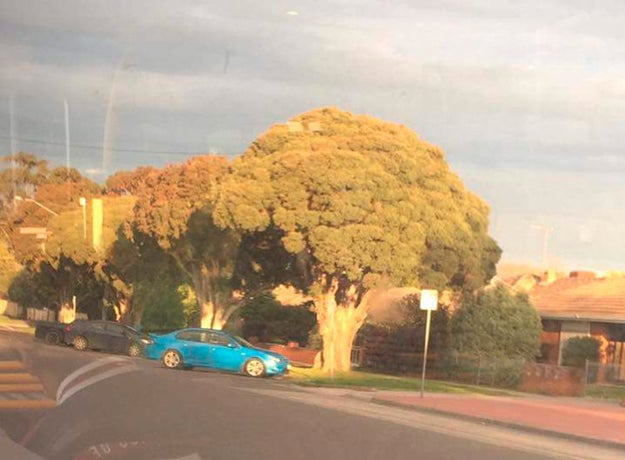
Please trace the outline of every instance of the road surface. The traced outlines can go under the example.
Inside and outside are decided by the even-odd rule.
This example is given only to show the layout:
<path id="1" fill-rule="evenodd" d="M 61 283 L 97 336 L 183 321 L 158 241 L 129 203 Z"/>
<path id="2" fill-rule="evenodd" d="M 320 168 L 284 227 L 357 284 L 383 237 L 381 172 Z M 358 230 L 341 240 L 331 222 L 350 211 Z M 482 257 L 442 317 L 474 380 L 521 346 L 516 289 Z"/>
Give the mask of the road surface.
<path id="1" fill-rule="evenodd" d="M 623 453 L 591 445 L 495 427 L 485 426 L 456 419 L 383 406 L 351 398 L 343 398 L 296 387 L 281 379 L 256 379 L 207 371 L 173 371 L 162 368 L 156 362 L 91 352 L 78 352 L 70 348 L 56 347 L 34 342 L 31 336 L 0 332 L 0 360 L 11 361 L 20 360 L 31 375 L 39 380 L 57 407 L 34 410 L 27 408 L 0 411 L 2 429 L 44 458 L 61 459 L 234 459 L 415 459 L 471 459 L 622 458 Z"/>

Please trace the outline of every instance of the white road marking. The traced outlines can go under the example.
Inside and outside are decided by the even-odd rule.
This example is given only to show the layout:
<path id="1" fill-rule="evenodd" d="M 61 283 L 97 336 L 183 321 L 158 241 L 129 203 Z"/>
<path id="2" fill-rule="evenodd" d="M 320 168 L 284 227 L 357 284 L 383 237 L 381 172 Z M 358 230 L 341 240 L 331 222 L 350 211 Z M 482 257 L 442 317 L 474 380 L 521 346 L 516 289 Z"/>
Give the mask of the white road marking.
<path id="1" fill-rule="evenodd" d="M 137 369 L 136 365 L 128 360 L 120 357 L 106 357 L 98 360 L 81 367 L 66 377 L 61 383 L 58 388 L 56 396 L 57 404 L 61 404 L 75 394 L 91 385 L 114 376 L 133 371 Z M 74 383 L 82 376 L 99 368 L 113 365 L 120 364 L 106 371 L 98 373 L 78 383 Z"/>

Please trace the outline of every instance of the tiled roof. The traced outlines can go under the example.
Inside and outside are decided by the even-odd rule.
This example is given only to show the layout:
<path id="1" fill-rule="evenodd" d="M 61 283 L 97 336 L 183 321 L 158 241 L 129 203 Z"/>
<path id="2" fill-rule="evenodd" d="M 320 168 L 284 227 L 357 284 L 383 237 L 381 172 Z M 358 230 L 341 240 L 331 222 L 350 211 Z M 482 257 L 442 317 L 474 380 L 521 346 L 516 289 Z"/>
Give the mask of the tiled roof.
<path id="1" fill-rule="evenodd" d="M 625 322 L 625 277 L 619 276 L 600 279 L 577 278 L 573 277 L 559 279 L 552 283 L 544 285 L 539 284 L 529 292 L 530 298 L 542 317 L 579 319 L 602 320 L 613 322 Z"/>

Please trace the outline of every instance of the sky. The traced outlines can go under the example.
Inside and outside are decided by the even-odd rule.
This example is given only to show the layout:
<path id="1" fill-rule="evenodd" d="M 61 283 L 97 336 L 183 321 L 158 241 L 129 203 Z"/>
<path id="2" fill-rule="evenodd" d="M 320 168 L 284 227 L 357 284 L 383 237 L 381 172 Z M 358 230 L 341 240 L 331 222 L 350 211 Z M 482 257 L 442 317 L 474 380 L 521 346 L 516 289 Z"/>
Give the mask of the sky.
<path id="1" fill-rule="evenodd" d="M 69 165 L 100 182 L 116 171 L 144 165 L 162 166 L 202 152 L 237 156 L 262 132 L 303 112 L 328 105 L 409 126 L 424 139 L 442 148 L 453 171 L 491 206 L 491 233 L 504 251 L 502 260 L 563 269 L 625 270 L 625 129 L 619 129 L 625 117 L 625 2 L 614 0 L 591 2 L 579 0 L 335 0 L 331 2 L 306 0 L 234 1 L 81 0 L 1 0 L 0 5 L 0 59 L 0 148 L 4 155 L 14 150 L 36 153 L 54 165 L 67 165 L 66 125 L 69 129 Z M 69 123 L 65 123 L 65 101 Z"/>

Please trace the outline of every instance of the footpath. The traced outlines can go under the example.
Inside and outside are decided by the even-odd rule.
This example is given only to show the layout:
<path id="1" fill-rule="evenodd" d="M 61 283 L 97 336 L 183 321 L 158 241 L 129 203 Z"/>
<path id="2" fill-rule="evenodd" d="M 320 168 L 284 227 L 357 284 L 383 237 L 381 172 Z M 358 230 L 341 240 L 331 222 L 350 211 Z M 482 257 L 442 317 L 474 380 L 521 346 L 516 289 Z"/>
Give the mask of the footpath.
<path id="1" fill-rule="evenodd" d="M 553 397 L 524 394 L 513 396 L 462 395 L 441 393 L 426 393 L 422 399 L 419 392 L 405 391 L 363 391 L 315 388 L 316 392 L 333 392 L 334 394 L 368 401 L 379 404 L 457 417 L 467 420 L 519 429 L 541 434 L 561 437 L 625 450 L 625 408 L 620 406 L 617 401 L 563 397 Z"/>

